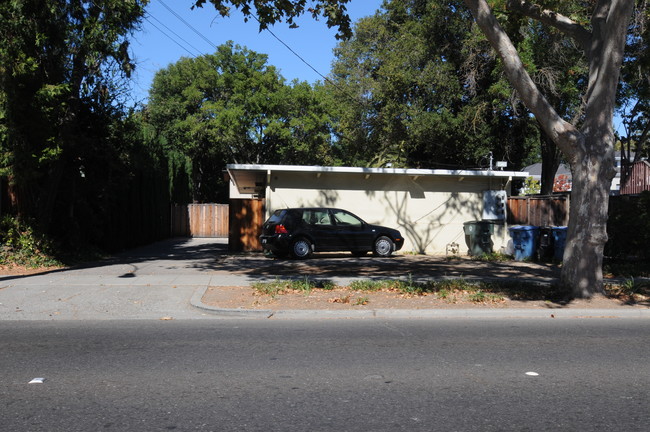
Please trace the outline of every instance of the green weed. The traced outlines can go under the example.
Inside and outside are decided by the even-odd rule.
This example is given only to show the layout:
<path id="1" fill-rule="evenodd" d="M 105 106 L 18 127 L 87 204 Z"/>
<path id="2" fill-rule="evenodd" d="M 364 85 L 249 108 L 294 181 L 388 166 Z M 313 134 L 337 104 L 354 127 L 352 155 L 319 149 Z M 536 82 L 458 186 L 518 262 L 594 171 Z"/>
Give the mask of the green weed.
<path id="1" fill-rule="evenodd" d="M 52 242 L 48 240 L 45 236 L 39 234 L 33 229 L 31 224 L 9 215 L 5 215 L 0 221 L 0 264 L 7 265 L 19 265 L 34 268 L 43 267 L 62 266 L 61 262 L 54 258 L 54 252 L 55 248 Z"/>
<path id="2" fill-rule="evenodd" d="M 414 282 L 411 274 L 409 274 L 406 282 L 399 281 L 397 287 L 399 291 L 405 294 L 414 295 L 421 295 L 424 291 L 424 285 Z"/>
<path id="3" fill-rule="evenodd" d="M 321 289 L 330 291 L 336 288 L 336 284 L 330 281 L 322 281 L 312 280 L 307 277 L 301 279 L 291 280 L 283 280 L 277 279 L 271 282 L 257 282 L 252 284 L 251 287 L 260 294 L 268 295 L 274 298 L 278 295 L 284 294 L 290 291 L 296 291 L 305 293 L 305 295 L 309 295 L 314 289 Z"/>
<path id="4" fill-rule="evenodd" d="M 287 291 L 287 286 L 286 282 L 277 279 L 272 282 L 254 282 L 251 286 L 254 290 L 263 295 L 268 295 L 274 298 L 278 295 L 283 293 Z"/>
<path id="5" fill-rule="evenodd" d="M 488 262 L 504 262 L 512 260 L 512 256 L 504 254 L 500 252 L 492 252 L 492 253 L 475 256 L 472 257 L 472 260 Z"/>
<path id="6" fill-rule="evenodd" d="M 374 292 L 379 291 L 385 288 L 388 282 L 384 281 L 362 280 L 355 280 L 351 282 L 349 287 L 353 290 L 357 291 L 368 292 Z"/>
<path id="7" fill-rule="evenodd" d="M 357 298 L 354 304 L 355 306 L 366 305 L 369 303 L 369 297 L 360 297 L 358 298 Z"/>

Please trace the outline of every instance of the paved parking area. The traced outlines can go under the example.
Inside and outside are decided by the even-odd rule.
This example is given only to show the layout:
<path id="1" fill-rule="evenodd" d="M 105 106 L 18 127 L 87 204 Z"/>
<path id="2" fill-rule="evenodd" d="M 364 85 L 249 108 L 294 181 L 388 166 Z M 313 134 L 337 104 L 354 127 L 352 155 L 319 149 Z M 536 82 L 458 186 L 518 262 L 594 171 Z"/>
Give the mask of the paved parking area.
<path id="1" fill-rule="evenodd" d="M 259 253 L 228 254 L 226 239 L 177 238 L 167 240 L 120 254 L 112 258 L 79 267 L 26 276 L 0 276 L 0 319 L 8 320 L 53 319 L 190 319 L 205 316 L 206 312 L 191 306 L 208 287 L 248 285 L 256 281 L 266 281 L 278 278 L 315 278 L 343 285 L 355 278 L 383 279 L 388 278 L 451 278 L 484 279 L 552 281 L 560 275 L 558 265 L 510 262 L 503 263 L 474 261 L 467 258 L 449 260 L 444 257 L 403 255 L 397 255 L 391 258 L 377 258 L 370 255 L 360 258 L 345 254 L 315 254 L 313 258 L 306 261 L 270 259 Z"/>

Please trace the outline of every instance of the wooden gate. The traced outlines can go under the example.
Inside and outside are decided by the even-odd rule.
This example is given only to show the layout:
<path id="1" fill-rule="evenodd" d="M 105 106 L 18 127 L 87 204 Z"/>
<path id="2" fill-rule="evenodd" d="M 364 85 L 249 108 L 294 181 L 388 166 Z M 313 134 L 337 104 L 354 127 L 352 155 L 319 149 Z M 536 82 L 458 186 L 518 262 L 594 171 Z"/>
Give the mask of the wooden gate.
<path id="1" fill-rule="evenodd" d="M 259 199 L 231 199 L 230 204 L 230 220 L 229 249 L 231 252 L 254 251 L 259 251 L 262 249 L 259 239 L 265 216 L 265 200 Z"/>
<path id="2" fill-rule="evenodd" d="M 172 236 L 208 237 L 211 238 L 228 237 L 229 227 L 229 205 L 225 204 L 190 204 L 188 205 L 174 205 L 171 210 L 172 216 L 172 221 L 171 232 Z"/>

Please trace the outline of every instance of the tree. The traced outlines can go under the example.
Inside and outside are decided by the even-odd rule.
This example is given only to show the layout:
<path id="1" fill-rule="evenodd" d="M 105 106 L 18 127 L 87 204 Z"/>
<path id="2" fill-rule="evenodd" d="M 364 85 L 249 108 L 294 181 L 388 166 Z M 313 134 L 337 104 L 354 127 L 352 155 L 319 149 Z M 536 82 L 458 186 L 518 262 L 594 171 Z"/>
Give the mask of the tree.
<path id="1" fill-rule="evenodd" d="M 267 65 L 267 56 L 239 47 L 230 42 L 219 47 L 216 53 L 195 58 L 183 58 L 176 63 L 156 73 L 150 93 L 150 101 L 146 108 L 146 114 L 150 122 L 165 139 L 168 150 L 185 156 L 189 164 L 193 186 L 193 201 L 206 202 L 226 199 L 226 186 L 221 173 L 227 163 L 324 163 L 329 155 L 329 131 L 328 118 L 309 84 L 296 82 L 287 86 L 275 67 Z"/>
<path id="2" fill-rule="evenodd" d="M 582 96 L 584 115 L 574 124 L 566 121 L 543 95 L 532 79 L 510 38 L 493 13 L 486 0 L 464 0 L 479 27 L 501 59 L 506 76 L 526 106 L 534 115 L 547 135 L 559 147 L 572 169 L 573 185 L 568 234 L 560 283 L 574 297 L 589 297 L 604 291 L 602 275 L 603 249 L 607 238 L 606 227 L 610 184 L 615 174 L 613 116 L 616 100 L 616 91 L 625 47 L 629 21 L 634 5 L 634 0 L 590 0 L 578 3 L 553 0 L 541 2 L 542 6 L 521 0 L 494 1 L 499 5 L 561 31 L 567 36 L 567 43 L 574 43 L 583 50 L 588 65 L 585 92 Z M 263 6 L 260 14 L 265 25 L 304 12 L 305 0 L 289 1 L 269 0 L 255 3 Z M 246 15 L 251 16 L 250 0 L 227 1 L 223 0 L 212 0 L 213 4 L 224 13 L 225 4 L 235 4 L 242 7 Z M 336 7 L 335 12 L 344 12 L 345 0 L 322 0 L 311 2 L 319 5 Z M 588 16 L 589 20 L 584 22 L 573 19 L 563 8 L 579 8 L 582 13 L 575 16 Z M 336 20 L 327 24 L 339 24 Z"/>
<path id="3" fill-rule="evenodd" d="M 586 26 L 562 13 L 519 0 L 507 1 L 508 8 L 564 32 L 571 42 L 581 47 L 589 65 L 588 82 L 584 97 L 584 117 L 578 126 L 564 120 L 542 94 L 530 77 L 517 51 L 485 0 L 465 0 L 478 25 L 502 60 L 506 75 L 526 105 L 535 116 L 546 133 L 558 146 L 571 166 L 573 180 L 569 226 L 560 283 L 575 297 L 590 297 L 594 294 L 604 292 L 602 276 L 603 248 L 607 240 L 606 224 L 611 181 L 615 175 L 613 117 L 616 100 L 616 92 L 627 34 L 627 27 L 634 5 L 633 0 L 621 0 L 586 2 L 583 8 L 591 7 L 590 26 Z M 544 2 L 550 6 L 561 8 L 563 2 Z"/>
<path id="4" fill-rule="evenodd" d="M 89 167 L 86 157 L 93 158 L 107 141 L 112 122 L 120 118 L 119 100 L 115 98 L 115 88 L 119 86 L 122 78 L 129 76 L 134 67 L 128 54 L 128 36 L 142 17 L 146 0 L 125 1 L 113 0 L 25 0 L 21 1 L 5 1 L 0 4 L 0 144 L 2 153 L 1 170 L 8 179 L 14 203 L 21 217 L 36 219 L 42 231 L 61 230 L 70 225 L 53 219 L 73 214 L 82 176 Z"/>
<path id="5" fill-rule="evenodd" d="M 642 0 L 639 4 L 633 17 L 622 73 L 622 83 L 619 94 L 619 114 L 622 118 L 625 136 L 621 137 L 621 159 L 623 163 L 634 162 L 650 156 L 650 25 L 650 10 L 647 0 Z"/>
<path id="6" fill-rule="evenodd" d="M 352 39 L 341 42 L 335 50 L 335 62 L 327 85 L 337 98 L 340 143 L 351 163 L 378 166 L 385 165 L 435 168 L 474 167 L 482 160 L 487 168 L 487 155 L 491 152 L 500 160 L 508 160 L 511 167 L 521 167 L 526 164 L 537 137 L 536 126 L 526 111 L 510 98 L 512 91 L 504 81 L 491 48 L 472 31 L 471 16 L 461 1 L 421 0 L 390 0 L 374 15 L 356 22 Z"/>

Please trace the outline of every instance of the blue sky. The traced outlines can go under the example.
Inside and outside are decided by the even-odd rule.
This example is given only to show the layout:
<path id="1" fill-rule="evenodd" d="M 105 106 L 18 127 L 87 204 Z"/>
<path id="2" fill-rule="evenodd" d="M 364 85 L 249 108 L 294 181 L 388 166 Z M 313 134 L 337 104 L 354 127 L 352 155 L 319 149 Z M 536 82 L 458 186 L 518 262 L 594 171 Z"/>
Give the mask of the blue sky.
<path id="1" fill-rule="evenodd" d="M 221 17 L 208 2 L 203 8 L 191 10 L 192 0 L 151 0 L 147 10 L 147 18 L 143 21 L 142 30 L 133 35 L 131 49 L 137 65 L 133 85 L 133 102 L 145 102 L 155 72 L 184 57 L 192 57 L 215 52 L 215 47 L 230 40 L 251 50 L 268 55 L 268 63 L 276 67 L 288 82 L 295 79 L 312 83 L 322 80 L 321 76 L 292 53 L 268 31 L 258 32 L 258 23 L 251 19 L 245 24 L 242 15 L 233 10 L 231 17 Z M 271 28 L 272 32 L 322 75 L 328 75 L 333 57 L 332 50 L 336 45 L 335 30 L 328 28 L 324 20 L 316 21 L 309 14 L 298 19 L 299 28 L 290 29 L 286 23 L 279 23 Z M 382 0 L 350 0 L 348 11 L 353 22 L 362 17 L 371 15 L 382 5 Z"/>

